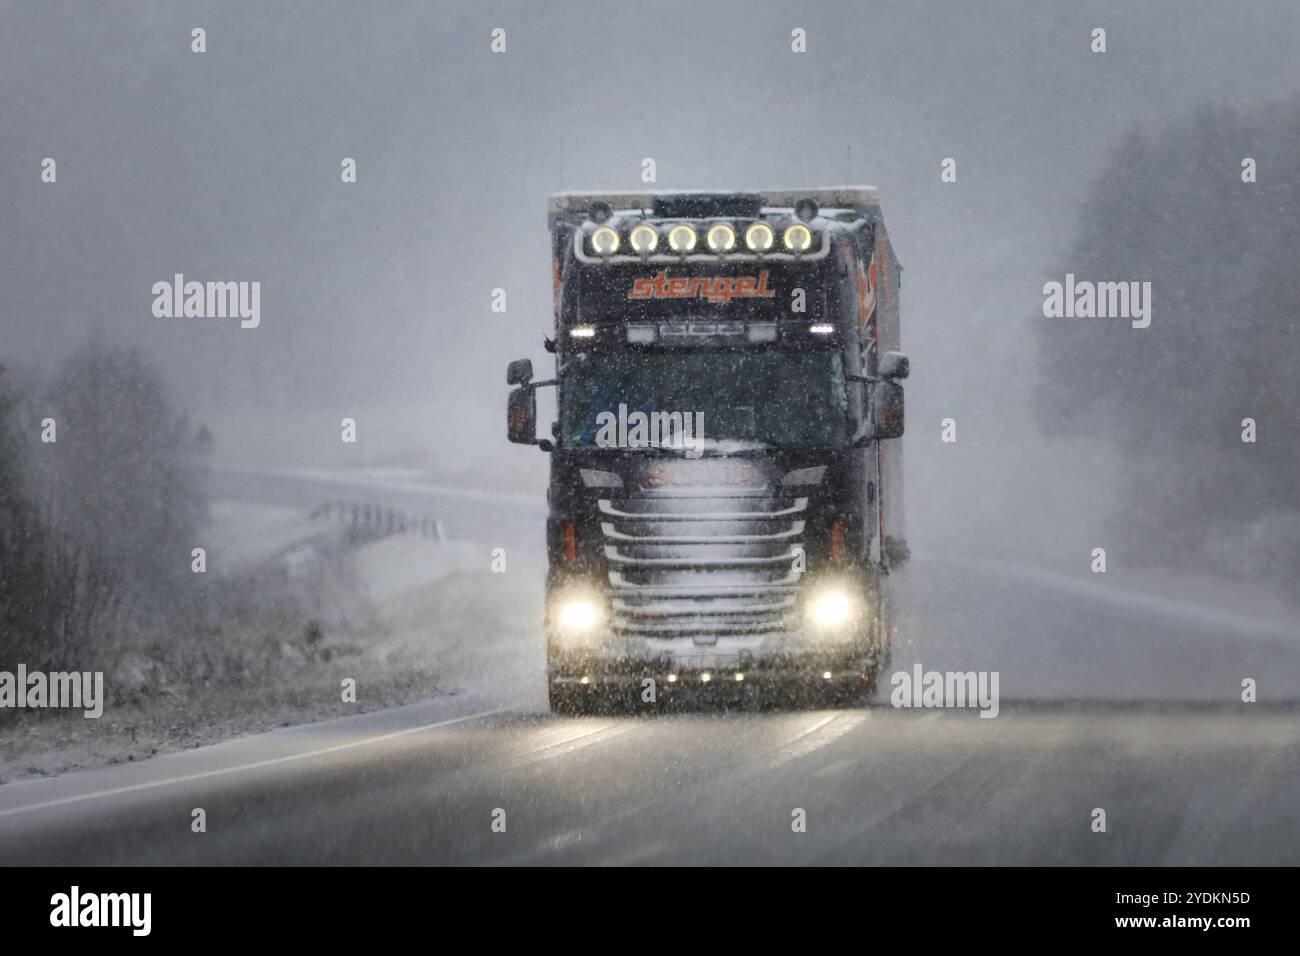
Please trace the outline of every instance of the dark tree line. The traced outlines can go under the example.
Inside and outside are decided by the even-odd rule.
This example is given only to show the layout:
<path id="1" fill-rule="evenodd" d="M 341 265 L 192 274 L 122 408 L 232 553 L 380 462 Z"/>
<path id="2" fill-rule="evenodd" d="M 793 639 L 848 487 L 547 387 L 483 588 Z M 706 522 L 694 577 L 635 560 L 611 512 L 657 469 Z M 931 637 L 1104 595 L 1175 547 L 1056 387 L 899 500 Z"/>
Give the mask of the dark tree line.
<path id="1" fill-rule="evenodd" d="M 126 635 L 165 631 L 175 613 L 180 577 L 189 573 L 189 554 L 207 507 L 185 420 L 175 409 L 160 372 L 136 350 L 91 342 L 66 359 L 46 382 L 21 382 L 11 373 L 0 373 L 0 669 L 12 670 L 20 662 L 32 669 L 98 669 L 110 667 Z M 55 442 L 41 441 L 45 419 L 53 419 Z"/>
<path id="2" fill-rule="evenodd" d="M 1124 452 L 1126 498 L 1116 509 L 1116 527 L 1148 557 L 1191 564 L 1211 564 L 1251 575 L 1273 575 L 1294 584 L 1300 576 L 1300 174 L 1300 99 L 1245 112 L 1211 104 L 1165 126 L 1133 129 L 1115 151 L 1087 197 L 1074 241 L 1053 279 L 1070 272 L 1092 281 L 1147 280 L 1152 283 L 1152 324 L 1142 331 L 1116 319 L 1037 319 L 1041 355 L 1040 422 L 1049 433 L 1108 437 Z M 1258 442 L 1247 445 L 1240 439 L 1246 417 L 1258 422 Z M 1243 182 L 1243 159 L 1255 160 L 1255 182 Z"/>

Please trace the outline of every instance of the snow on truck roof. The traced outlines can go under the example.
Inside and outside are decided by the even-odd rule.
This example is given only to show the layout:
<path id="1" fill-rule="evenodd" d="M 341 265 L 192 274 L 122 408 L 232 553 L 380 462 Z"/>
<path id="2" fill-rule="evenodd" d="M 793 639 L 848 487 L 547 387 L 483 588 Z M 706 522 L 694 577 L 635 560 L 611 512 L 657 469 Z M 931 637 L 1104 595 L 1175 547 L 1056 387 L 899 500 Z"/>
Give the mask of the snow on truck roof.
<path id="1" fill-rule="evenodd" d="M 862 185 L 795 189 L 763 190 L 672 190 L 631 192 L 577 191 L 552 194 L 548 200 L 548 218 L 585 215 L 595 202 L 604 202 L 614 211 L 653 208 L 656 199 L 665 200 L 716 197 L 752 198 L 759 200 L 762 208 L 792 209 L 800 200 L 811 199 L 821 208 L 860 209 L 880 216 L 879 193 L 877 187 Z"/>

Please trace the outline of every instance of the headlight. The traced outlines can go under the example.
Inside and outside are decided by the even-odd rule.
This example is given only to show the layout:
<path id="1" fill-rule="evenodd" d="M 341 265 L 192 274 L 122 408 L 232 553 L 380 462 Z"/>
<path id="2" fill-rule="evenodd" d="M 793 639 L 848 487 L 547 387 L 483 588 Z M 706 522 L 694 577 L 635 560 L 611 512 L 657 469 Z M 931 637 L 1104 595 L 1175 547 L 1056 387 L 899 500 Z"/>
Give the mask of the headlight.
<path id="1" fill-rule="evenodd" d="M 721 254 L 731 250 L 735 245 L 736 238 L 734 230 L 728 225 L 720 223 L 712 226 L 706 234 L 706 242 L 711 251 Z"/>
<path id="2" fill-rule="evenodd" d="M 629 241 L 633 250 L 639 254 L 648 254 L 653 253 L 659 243 L 659 234 L 654 228 L 648 225 L 642 224 L 634 227 L 629 236 Z"/>
<path id="3" fill-rule="evenodd" d="M 848 621 L 851 615 L 851 604 L 847 595 L 839 591 L 827 591 L 816 595 L 808 605 L 808 616 L 812 622 L 819 626 L 828 627 L 840 625 Z"/>
<path id="4" fill-rule="evenodd" d="M 601 620 L 600 610 L 593 601 L 582 599 L 566 600 L 560 607 L 557 617 L 559 628 L 570 634 L 584 634 L 594 630 Z"/>
<path id="5" fill-rule="evenodd" d="M 696 247 L 697 235 L 694 229 L 685 225 L 676 225 L 668 232 L 668 242 L 671 249 L 678 253 L 688 253 Z"/>
<path id="6" fill-rule="evenodd" d="M 783 242 L 787 250 L 798 253 L 807 251 L 812 246 L 812 234 L 808 227 L 801 224 L 793 224 L 785 229 L 783 236 Z"/>
<path id="7" fill-rule="evenodd" d="M 745 232 L 745 244 L 753 252 L 762 253 L 771 249 L 775 239 L 773 231 L 766 223 L 758 222 L 750 225 Z"/>
<path id="8" fill-rule="evenodd" d="M 612 227 L 602 226 L 593 232 L 591 238 L 592 247 L 600 255 L 611 255 L 617 251 L 620 243 L 619 235 Z"/>

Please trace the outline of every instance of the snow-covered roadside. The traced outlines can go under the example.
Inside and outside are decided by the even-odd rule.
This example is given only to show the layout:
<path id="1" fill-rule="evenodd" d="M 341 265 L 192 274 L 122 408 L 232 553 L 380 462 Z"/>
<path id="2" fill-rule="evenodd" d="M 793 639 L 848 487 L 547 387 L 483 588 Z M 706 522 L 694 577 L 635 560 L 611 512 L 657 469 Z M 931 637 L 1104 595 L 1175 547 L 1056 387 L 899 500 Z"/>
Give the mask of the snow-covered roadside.
<path id="1" fill-rule="evenodd" d="M 535 682 L 538 696 L 544 686 L 540 643 L 532 638 L 540 616 L 542 571 L 510 565 L 509 574 L 492 574 L 490 547 L 456 541 L 439 543 L 427 538 L 394 536 L 344 549 L 338 562 L 311 559 L 318 549 L 339 547 L 338 531 L 293 509 L 251 504 L 214 504 L 209 551 L 210 567 L 245 573 L 262 568 L 329 576 L 318 583 L 334 603 L 350 606 L 347 625 L 326 626 L 320 634 L 304 633 L 303 621 L 268 620 L 247 638 L 272 648 L 276 671 L 233 686 L 164 686 L 136 696 L 133 703 L 108 706 L 99 720 L 61 714 L 23 715 L 0 726 L 0 782 L 136 760 L 279 727 L 405 705 L 435 696 L 474 690 L 498 691 L 501 699 L 527 698 L 527 685 Z M 355 680 L 356 702 L 344 701 L 343 683 Z"/>
<path id="2" fill-rule="evenodd" d="M 540 628 L 543 615 L 544 562 L 532 563 L 511 551 L 503 572 L 492 572 L 492 547 L 456 541 L 440 545 L 417 539 L 394 539 L 365 546 L 356 555 L 359 581 L 375 607 L 376 634 L 367 647 L 367 658 L 378 664 L 395 660 L 436 661 L 445 693 L 471 693 L 506 704 L 545 709 L 545 653 Z"/>
<path id="3" fill-rule="evenodd" d="M 1239 702 L 1245 678 L 1257 682 L 1258 700 L 1273 703 L 1300 700 L 1300 614 L 1272 589 L 1225 578 L 1146 569 L 1096 575 L 1085 569 L 1073 574 L 981 557 L 915 558 L 897 577 L 900 614 L 896 630 L 894 668 L 906 670 L 918 664 L 935 670 L 999 672 L 1003 700 L 1063 700 Z"/>

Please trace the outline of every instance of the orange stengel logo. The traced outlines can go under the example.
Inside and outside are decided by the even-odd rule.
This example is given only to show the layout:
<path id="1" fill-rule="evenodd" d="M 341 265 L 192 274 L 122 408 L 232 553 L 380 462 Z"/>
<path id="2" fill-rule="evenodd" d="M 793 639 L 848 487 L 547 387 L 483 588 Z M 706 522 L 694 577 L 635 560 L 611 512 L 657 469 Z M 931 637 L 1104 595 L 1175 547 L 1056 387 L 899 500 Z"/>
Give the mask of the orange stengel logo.
<path id="1" fill-rule="evenodd" d="M 768 288 L 768 273 L 765 269 L 756 276 L 669 277 L 665 269 L 655 276 L 635 279 L 627 298 L 631 300 L 655 299 L 703 298 L 712 303 L 726 304 L 733 298 L 775 298 L 775 290 Z"/>

